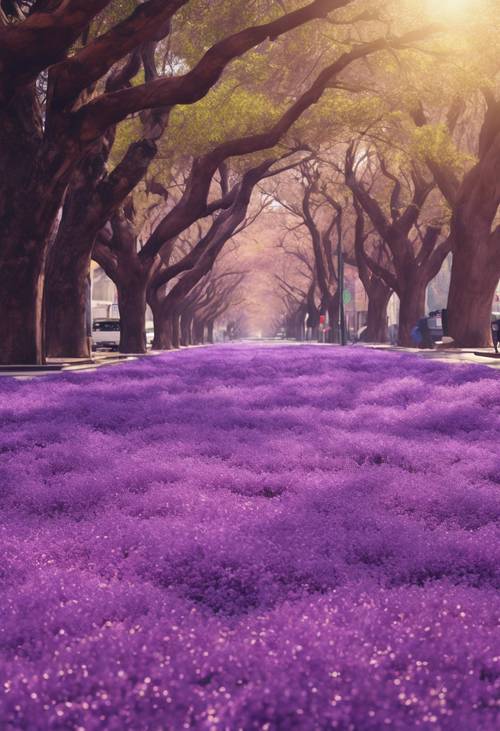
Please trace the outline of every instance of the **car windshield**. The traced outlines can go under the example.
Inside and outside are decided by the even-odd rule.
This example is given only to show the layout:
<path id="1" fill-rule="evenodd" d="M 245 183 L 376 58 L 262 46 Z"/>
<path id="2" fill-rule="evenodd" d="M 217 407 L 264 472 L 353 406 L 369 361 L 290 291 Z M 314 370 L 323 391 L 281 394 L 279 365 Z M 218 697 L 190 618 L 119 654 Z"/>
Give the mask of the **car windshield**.
<path id="1" fill-rule="evenodd" d="M 118 320 L 114 321 L 108 321 L 94 321 L 93 329 L 96 331 L 115 332 L 120 331 L 120 323 Z"/>

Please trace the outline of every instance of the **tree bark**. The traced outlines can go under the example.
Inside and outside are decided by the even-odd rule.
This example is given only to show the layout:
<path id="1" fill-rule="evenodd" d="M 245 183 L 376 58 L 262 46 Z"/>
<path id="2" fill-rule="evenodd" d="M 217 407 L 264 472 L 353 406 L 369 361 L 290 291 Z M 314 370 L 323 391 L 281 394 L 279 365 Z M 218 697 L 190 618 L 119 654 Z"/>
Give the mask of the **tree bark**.
<path id="1" fill-rule="evenodd" d="M 44 162 L 34 162 L 30 172 L 31 180 L 26 180 L 22 164 L 2 165 L 4 155 L 0 153 L 0 162 L 5 178 L 9 178 L 7 185 L 0 184 L 0 281 L 2 312 L 0 331 L 1 360 L 7 363 L 42 363 L 45 358 L 44 342 L 43 301 L 46 262 L 57 223 L 57 214 L 63 200 L 67 182 L 63 171 L 72 155 L 69 151 L 52 148 Z"/>
<path id="2" fill-rule="evenodd" d="M 90 357 L 91 340 L 88 331 L 88 309 L 91 305 L 91 297 L 89 283 L 91 260 L 87 250 L 83 255 L 74 252 L 73 256 L 69 247 L 60 252 L 56 261 L 50 254 L 47 272 L 47 284 L 45 290 L 45 327 L 46 349 L 49 356 L 56 357 L 86 358 Z"/>
<path id="3" fill-rule="evenodd" d="M 368 302 L 368 311 L 367 316 L 366 331 L 363 339 L 369 342 L 383 343 L 387 341 L 388 337 L 387 309 L 390 298 L 392 294 L 392 290 L 379 278 L 373 277 L 367 292 Z"/>
<path id="4" fill-rule="evenodd" d="M 339 333 L 338 320 L 338 303 L 334 305 L 333 301 L 329 301 L 327 307 L 328 316 L 329 324 L 329 329 L 326 333 L 325 341 L 329 343 L 333 343 L 337 341 Z"/>
<path id="5" fill-rule="evenodd" d="M 211 344 L 215 343 L 214 342 L 214 330 L 215 322 L 210 320 L 207 324 L 207 342 Z"/>
<path id="6" fill-rule="evenodd" d="M 125 277 L 116 280 L 118 295 L 118 303 L 120 315 L 120 352 L 128 354 L 142 354 L 146 352 L 145 316 L 146 310 L 146 293 L 147 281 L 139 277 Z"/>
<path id="7" fill-rule="evenodd" d="M 328 293 L 328 297 L 326 300 L 326 309 L 328 313 L 329 325 L 329 330 L 326 331 L 325 342 L 332 343 L 340 342 L 339 315 L 339 294 L 338 289 L 334 294 Z"/>
<path id="8" fill-rule="evenodd" d="M 173 341 L 173 319 L 166 313 L 162 303 L 150 298 L 149 303 L 153 313 L 154 329 L 154 337 L 152 347 L 155 350 L 170 350 L 174 348 Z"/>
<path id="9" fill-rule="evenodd" d="M 425 297 L 427 282 L 417 281 L 412 280 L 408 282 L 401 290 L 400 299 L 399 325 L 398 334 L 398 345 L 405 347 L 414 347 L 415 345 L 411 337 L 411 330 L 425 314 Z"/>
<path id="10" fill-rule="evenodd" d="M 180 316 L 175 312 L 171 314 L 171 318 L 172 344 L 172 348 L 177 350 L 180 346 Z"/>
<path id="11" fill-rule="evenodd" d="M 162 318 L 154 314 L 154 337 L 152 345 L 154 350 L 168 350 L 172 349 L 172 341 L 171 322 L 167 319 Z"/>
<path id="12" fill-rule="evenodd" d="M 194 344 L 204 344 L 205 329 L 205 325 L 204 321 L 197 319 L 195 315 L 193 323 L 193 336 Z"/>
<path id="13" fill-rule="evenodd" d="M 43 287 L 43 258 L 39 256 L 25 256 L 13 260 L 0 260 L 0 324 L 0 364 L 42 364 L 44 360 L 42 309 Z"/>
<path id="14" fill-rule="evenodd" d="M 494 120 L 497 131 L 492 143 L 484 152 L 479 162 L 465 177 L 455 201 L 451 224 L 451 235 L 453 254 L 448 305 L 449 333 L 458 347 L 485 347 L 491 345 L 491 312 L 493 299 L 500 277 L 500 226 L 495 221 L 500 200 L 500 187 L 498 183 L 498 166 L 500 162 L 500 101 L 491 108 L 495 113 Z"/>
<path id="15" fill-rule="evenodd" d="M 192 344 L 191 334 L 192 320 L 192 314 L 189 312 L 184 312 L 181 316 L 180 320 L 181 334 L 181 346 L 188 346 Z"/>
<path id="16" fill-rule="evenodd" d="M 448 301 L 448 321 L 449 333 L 457 347 L 487 347 L 491 345 L 491 314 L 493 300 L 500 276 L 498 262 L 492 256 L 492 251 L 484 239 L 477 239 L 472 236 L 454 250 Z"/>
<path id="17" fill-rule="evenodd" d="M 16 95 L 9 105 L 0 110 L 0 206 L 0 312 L 0 362 L 16 364 L 40 364 L 44 361 L 42 319 L 43 276 L 45 263 L 45 251 L 38 244 L 38 223 L 50 230 L 52 221 L 50 210 L 46 212 L 44 218 L 37 223 L 34 219 L 33 202 L 28 193 L 33 183 L 33 167 L 42 135 L 40 111 L 37 107 L 34 88 L 28 87 Z"/>

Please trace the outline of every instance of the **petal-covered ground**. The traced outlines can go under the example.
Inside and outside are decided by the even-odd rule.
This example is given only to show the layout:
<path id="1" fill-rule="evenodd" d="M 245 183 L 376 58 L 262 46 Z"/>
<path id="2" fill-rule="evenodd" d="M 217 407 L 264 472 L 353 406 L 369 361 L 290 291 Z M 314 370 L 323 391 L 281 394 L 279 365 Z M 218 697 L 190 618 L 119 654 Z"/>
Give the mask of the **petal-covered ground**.
<path id="1" fill-rule="evenodd" d="M 492 731 L 499 728 L 500 662 L 500 376 L 480 366 L 450 366 L 396 353 L 308 346 L 223 346 L 169 354 L 82 375 L 64 375 L 25 382 L 0 380 L 0 588 L 0 726 L 2 730 L 221 731 L 440 729 L 448 731 Z"/>

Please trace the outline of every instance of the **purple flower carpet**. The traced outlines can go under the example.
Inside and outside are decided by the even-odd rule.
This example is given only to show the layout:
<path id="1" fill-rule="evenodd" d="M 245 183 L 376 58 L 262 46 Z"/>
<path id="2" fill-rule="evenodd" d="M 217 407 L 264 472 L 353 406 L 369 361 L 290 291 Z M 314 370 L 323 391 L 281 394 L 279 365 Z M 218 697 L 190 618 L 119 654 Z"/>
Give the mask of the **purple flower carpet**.
<path id="1" fill-rule="evenodd" d="M 242 345 L 192 349 L 82 374 L 66 374 L 23 382 L 5 378 L 0 381 L 1 588 L 0 603 L 0 728 L 4 731 L 97 731 L 251 731 L 363 731 L 433 729 L 448 731 L 492 731 L 499 728 L 500 662 L 500 382 L 498 374 L 483 366 L 451 366 L 406 355 L 347 348 Z"/>

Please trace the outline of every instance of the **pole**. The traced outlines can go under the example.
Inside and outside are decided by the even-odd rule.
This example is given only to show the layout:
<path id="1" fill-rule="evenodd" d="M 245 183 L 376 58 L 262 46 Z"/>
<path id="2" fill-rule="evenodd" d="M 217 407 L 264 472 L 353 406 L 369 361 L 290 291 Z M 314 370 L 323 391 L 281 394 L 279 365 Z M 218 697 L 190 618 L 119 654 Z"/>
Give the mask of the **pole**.
<path id="1" fill-rule="evenodd" d="M 344 306 L 344 260 L 341 242 L 339 239 L 337 254 L 338 252 L 338 264 L 337 268 L 338 272 L 338 286 L 339 294 L 338 317 L 339 341 L 342 346 L 346 345 L 345 319 Z"/>

